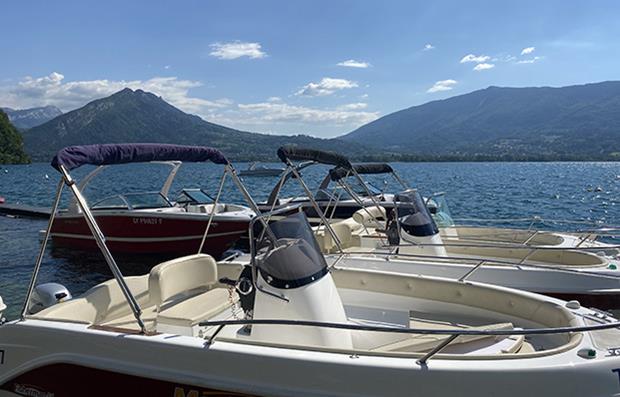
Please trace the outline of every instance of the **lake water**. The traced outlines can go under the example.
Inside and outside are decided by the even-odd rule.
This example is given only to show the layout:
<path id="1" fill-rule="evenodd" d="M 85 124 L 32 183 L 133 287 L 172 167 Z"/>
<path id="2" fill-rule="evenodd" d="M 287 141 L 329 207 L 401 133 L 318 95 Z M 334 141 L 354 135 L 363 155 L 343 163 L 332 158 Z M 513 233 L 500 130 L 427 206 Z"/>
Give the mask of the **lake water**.
<path id="1" fill-rule="evenodd" d="M 454 218 L 520 218 L 538 216 L 545 220 L 555 219 L 599 222 L 610 225 L 620 225 L 620 163 L 397 163 L 392 165 L 401 176 L 425 195 L 441 191 L 446 192 Z M 0 216 L 0 294 L 9 308 L 4 314 L 11 319 L 20 311 L 39 246 L 39 231 L 47 227 L 44 220 L 20 219 Z M 100 254 L 48 248 L 38 282 L 56 281 L 66 285 L 75 296 L 98 282 L 111 278 L 111 274 Z M 58 179 L 57 173 L 47 163 L 21 166 L 0 166 L 0 195 L 9 203 L 21 203 L 42 206 L 51 206 Z M 105 170 L 86 190 L 86 197 L 92 203 L 103 197 L 123 192 L 159 190 L 168 171 L 165 165 L 138 164 L 117 166 Z M 171 192 L 177 191 L 181 188 L 201 187 L 214 193 L 223 168 L 210 164 L 183 164 Z M 117 259 L 125 275 L 143 274 L 164 258 L 124 257 Z M 277 178 L 246 178 L 245 182 L 251 194 L 258 200 L 265 200 Z M 312 186 L 318 186 L 328 169 L 319 165 L 304 170 L 304 179 Z M 222 196 L 225 201 L 242 203 L 241 196 L 229 180 Z M 290 181 L 284 191 L 285 195 L 301 194 L 301 190 L 295 181 Z M 84 167 L 72 173 L 78 180 L 93 168 Z M 378 188 L 384 188 L 384 178 L 367 178 Z M 564 226 L 548 222 L 544 226 L 557 229 Z M 68 196 L 65 192 L 62 204 L 67 204 Z M 237 169 L 244 169 L 247 164 L 237 164 Z M 395 188 L 395 184 L 389 183 L 385 189 Z"/>

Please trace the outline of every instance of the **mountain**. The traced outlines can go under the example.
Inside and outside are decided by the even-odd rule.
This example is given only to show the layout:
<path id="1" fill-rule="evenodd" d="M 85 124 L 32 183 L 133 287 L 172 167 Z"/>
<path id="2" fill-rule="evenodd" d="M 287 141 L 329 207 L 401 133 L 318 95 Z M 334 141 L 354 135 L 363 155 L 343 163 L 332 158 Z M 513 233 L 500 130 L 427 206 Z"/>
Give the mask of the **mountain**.
<path id="1" fill-rule="evenodd" d="M 361 127 L 340 138 L 352 142 L 358 142 L 381 149 L 403 153 L 404 159 L 408 156 L 421 156 L 428 159 L 502 159 L 506 160 L 535 159 L 556 159 L 595 160 L 620 159 L 620 80 L 600 83 L 564 87 L 516 88 L 491 87 L 466 94 L 413 107 L 387 115 Z"/>
<path id="2" fill-rule="evenodd" d="M 205 121 L 199 117 L 185 113 L 166 102 L 156 95 L 140 90 L 132 90 L 127 88 L 108 97 L 90 102 L 83 107 L 61 115 L 41 125 L 23 132 L 24 140 L 27 152 L 37 161 L 49 161 L 57 150 L 66 146 L 75 145 L 103 143 L 144 142 L 213 146 L 221 150 L 229 157 L 236 160 L 276 160 L 276 149 L 287 142 L 322 149 L 328 149 L 356 155 L 369 152 L 360 145 L 333 139 L 320 139 L 302 135 L 292 136 L 281 136 L 244 132 Z"/>
<path id="3" fill-rule="evenodd" d="M 19 129 L 28 129 L 42 124 L 62 114 L 61 110 L 54 106 L 46 106 L 44 107 L 38 107 L 27 109 L 23 109 L 17 110 L 9 108 L 1 108 L 8 116 L 12 124 Z"/>
<path id="4" fill-rule="evenodd" d="M 0 109 L 0 164 L 24 163 L 28 163 L 29 159 L 23 149 L 22 137 L 16 128 L 11 124 L 7 115 Z"/>

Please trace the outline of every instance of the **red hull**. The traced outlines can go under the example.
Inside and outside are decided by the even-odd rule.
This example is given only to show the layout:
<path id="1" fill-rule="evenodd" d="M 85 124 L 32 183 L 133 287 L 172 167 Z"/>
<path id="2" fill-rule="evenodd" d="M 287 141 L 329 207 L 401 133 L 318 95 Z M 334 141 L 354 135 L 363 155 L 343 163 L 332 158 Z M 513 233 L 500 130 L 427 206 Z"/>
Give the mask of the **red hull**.
<path id="1" fill-rule="evenodd" d="M 124 214 L 114 215 L 96 215 L 95 218 L 105 237 L 108 248 L 114 253 L 151 254 L 165 254 L 184 255 L 196 253 L 199 247 L 208 222 L 208 216 L 188 216 L 184 218 L 169 216 L 162 216 L 151 214 L 140 213 L 129 215 Z M 79 216 L 56 218 L 52 227 L 52 238 L 55 246 L 66 247 L 84 250 L 98 250 L 97 245 L 83 217 Z M 236 241 L 248 232 L 249 220 L 230 220 L 220 221 L 214 220 L 210 228 L 203 252 L 218 258 L 225 251 L 233 246 Z"/>

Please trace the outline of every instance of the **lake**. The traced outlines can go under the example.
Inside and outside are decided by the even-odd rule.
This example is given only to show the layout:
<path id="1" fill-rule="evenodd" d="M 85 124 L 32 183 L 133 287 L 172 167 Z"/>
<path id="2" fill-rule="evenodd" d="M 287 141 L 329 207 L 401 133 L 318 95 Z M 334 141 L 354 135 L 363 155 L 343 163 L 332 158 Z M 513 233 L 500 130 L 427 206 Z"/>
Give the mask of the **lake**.
<path id="1" fill-rule="evenodd" d="M 410 185 L 419 189 L 424 196 L 439 191 L 446 192 L 452 214 L 456 218 L 507 219 L 541 217 L 545 227 L 556 229 L 567 227 L 549 221 L 553 219 L 594 222 L 610 225 L 620 225 L 620 163 L 592 163 L 565 162 L 559 163 L 396 163 L 392 166 Z M 39 245 L 39 231 L 46 228 L 46 221 L 0 216 L 0 294 L 9 308 L 5 313 L 6 317 L 13 318 L 19 313 L 32 272 Z M 73 294 L 77 295 L 97 283 L 112 277 L 100 253 L 76 252 L 48 247 L 39 278 L 39 283 L 53 281 L 66 285 Z M 50 207 L 59 178 L 56 171 L 46 164 L 0 166 L 0 195 L 9 203 L 20 203 Z M 90 203 L 107 196 L 130 191 L 159 191 L 168 171 L 168 166 L 153 164 L 136 164 L 111 167 L 98 176 L 86 190 L 86 196 Z M 223 168 L 212 164 L 184 164 L 178 174 L 171 192 L 186 188 L 200 187 L 214 193 Z M 154 257 L 125 257 L 117 259 L 125 275 L 147 273 L 150 267 L 165 258 Z M 276 182 L 276 178 L 246 178 L 244 182 L 256 200 L 264 200 Z M 317 186 L 325 175 L 327 167 L 315 166 L 304 170 L 304 179 L 313 187 Z M 242 203 L 241 196 L 229 180 L 223 194 L 223 201 Z M 383 177 L 366 178 L 377 187 L 389 190 L 397 185 L 392 183 L 386 185 Z M 285 196 L 301 194 L 301 190 L 293 179 L 284 189 Z M 84 167 L 71 174 L 78 180 L 90 171 L 93 167 Z M 583 228 L 585 224 L 575 223 L 570 228 Z M 527 223 L 508 222 L 516 226 L 527 226 Z M 244 169 L 248 164 L 236 164 L 238 169 Z M 68 195 L 66 191 L 62 203 L 68 203 Z"/>

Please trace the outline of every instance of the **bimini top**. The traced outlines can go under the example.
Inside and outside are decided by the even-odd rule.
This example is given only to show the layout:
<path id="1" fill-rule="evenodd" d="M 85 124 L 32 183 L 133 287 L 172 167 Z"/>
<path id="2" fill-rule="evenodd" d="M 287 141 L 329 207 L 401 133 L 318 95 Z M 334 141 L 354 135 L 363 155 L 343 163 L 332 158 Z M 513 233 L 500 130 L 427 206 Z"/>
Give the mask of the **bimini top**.
<path id="1" fill-rule="evenodd" d="M 64 166 L 68 171 L 87 164 L 94 165 L 107 165 L 142 162 L 161 161 L 174 161 L 197 162 L 210 161 L 217 164 L 229 164 L 227 158 L 217 149 L 201 146 L 189 146 L 166 144 L 138 143 L 134 144 L 103 144 L 65 147 L 58 152 L 51 162 L 52 167 L 60 171 L 60 165 Z"/>
<path id="2" fill-rule="evenodd" d="M 365 163 L 363 164 L 354 164 L 353 169 L 359 174 L 383 174 L 392 173 L 393 171 L 392 167 L 386 163 Z M 331 180 L 335 182 L 341 179 L 350 174 L 350 169 L 339 167 L 337 167 L 330 170 L 329 173 Z"/>
<path id="3" fill-rule="evenodd" d="M 294 161 L 315 161 L 319 163 L 337 166 L 342 168 L 351 169 L 351 164 L 346 157 L 333 152 L 330 152 L 307 148 L 302 148 L 292 145 L 285 145 L 278 149 L 277 154 L 281 161 L 286 164 L 289 160 Z"/>

